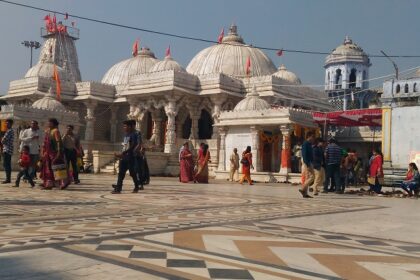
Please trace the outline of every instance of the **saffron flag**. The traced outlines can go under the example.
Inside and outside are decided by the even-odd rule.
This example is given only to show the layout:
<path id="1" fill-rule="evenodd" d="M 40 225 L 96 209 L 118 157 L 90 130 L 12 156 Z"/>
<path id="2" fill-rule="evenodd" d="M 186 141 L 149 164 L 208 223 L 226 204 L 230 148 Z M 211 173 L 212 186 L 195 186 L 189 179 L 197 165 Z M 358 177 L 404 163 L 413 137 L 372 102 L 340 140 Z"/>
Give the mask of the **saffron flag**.
<path id="1" fill-rule="evenodd" d="M 224 29 L 223 27 L 218 37 L 218 42 L 219 44 L 222 43 L 224 36 Z"/>
<path id="2" fill-rule="evenodd" d="M 168 48 L 166 50 L 165 57 L 170 57 L 171 55 L 171 50 L 169 45 Z"/>
<path id="3" fill-rule="evenodd" d="M 246 75 L 249 76 L 251 72 L 251 60 L 249 56 L 248 57 L 246 63 Z"/>
<path id="4" fill-rule="evenodd" d="M 283 54 L 283 49 L 279 49 L 281 50 L 278 50 L 276 54 L 278 55 L 276 56 L 282 56 Z"/>
<path id="5" fill-rule="evenodd" d="M 67 20 L 69 16 L 68 13 L 65 13 L 65 15 L 64 19 Z"/>
<path id="6" fill-rule="evenodd" d="M 138 50 L 139 40 L 137 39 L 134 43 L 132 49 L 132 53 L 133 57 L 137 56 L 138 54 Z"/>
<path id="7" fill-rule="evenodd" d="M 54 64 L 54 67 L 53 80 L 55 80 L 56 84 L 56 97 L 58 101 L 61 101 L 61 83 L 59 75 L 56 64 Z"/>

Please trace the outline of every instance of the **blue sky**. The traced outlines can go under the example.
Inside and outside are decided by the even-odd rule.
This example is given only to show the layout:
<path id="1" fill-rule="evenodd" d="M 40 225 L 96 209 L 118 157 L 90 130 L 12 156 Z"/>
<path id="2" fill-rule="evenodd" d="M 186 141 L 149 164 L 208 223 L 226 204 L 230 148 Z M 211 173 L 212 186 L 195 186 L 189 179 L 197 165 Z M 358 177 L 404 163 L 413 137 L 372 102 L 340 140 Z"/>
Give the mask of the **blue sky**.
<path id="1" fill-rule="evenodd" d="M 419 17 L 420 9 L 420 1 L 412 0 L 349 0 L 345 1 L 333 0 L 252 0 L 214 0 L 210 1 L 188 0 L 169 1 L 161 0 L 146 1 L 124 0 L 115 1 L 105 0 L 43 0 L 33 1 L 15 0 L 18 2 L 80 15 L 139 27 L 212 39 L 216 40 L 222 26 L 226 31 L 232 22 L 238 25 L 239 32 L 248 44 L 278 48 L 308 50 L 328 52 L 340 44 L 347 34 L 367 52 L 377 54 L 382 49 L 390 54 L 401 54 L 420 55 Z M 163 58 L 167 45 L 171 46 L 172 56 L 185 67 L 198 51 L 208 46 L 208 44 L 166 37 L 113 27 L 80 20 L 76 20 L 76 24 L 80 30 L 80 38 L 77 42 L 78 56 L 83 80 L 100 80 L 106 71 L 114 64 L 130 56 L 132 43 L 137 38 L 141 38 L 141 45 L 150 47 L 159 58 Z M 19 44 L 24 40 L 42 40 L 39 35 L 45 13 L 0 3 L 0 32 L 2 40 L 0 46 L 0 93 L 5 93 L 11 80 L 22 78 L 29 66 L 29 50 Z M 324 84 L 324 56 L 287 53 L 278 58 L 274 52 L 266 52 L 277 66 L 282 62 L 299 76 L 304 84 Z M 370 78 L 393 73 L 392 65 L 383 58 L 372 58 Z M 420 58 L 396 59 L 401 70 L 419 66 Z M 35 64 L 40 51 L 35 51 Z"/>

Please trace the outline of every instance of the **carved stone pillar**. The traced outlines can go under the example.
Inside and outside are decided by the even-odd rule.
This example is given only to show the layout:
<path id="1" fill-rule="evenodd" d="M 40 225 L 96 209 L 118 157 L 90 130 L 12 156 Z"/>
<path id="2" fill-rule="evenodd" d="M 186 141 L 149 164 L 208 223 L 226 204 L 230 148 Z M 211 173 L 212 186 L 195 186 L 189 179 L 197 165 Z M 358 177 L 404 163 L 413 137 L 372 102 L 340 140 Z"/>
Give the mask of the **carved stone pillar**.
<path id="1" fill-rule="evenodd" d="M 280 130 L 282 134 L 282 144 L 281 159 L 280 174 L 286 176 L 286 181 L 288 175 L 291 171 L 291 129 L 289 125 L 280 125 Z"/>
<path id="2" fill-rule="evenodd" d="M 110 141 L 113 143 L 115 143 L 117 139 L 116 140 L 117 126 L 117 118 L 118 108 L 114 107 L 111 107 L 111 111 L 110 128 Z"/>
<path id="3" fill-rule="evenodd" d="M 175 120 L 177 113 L 176 101 L 173 99 L 169 99 L 168 103 L 167 103 L 164 108 L 167 116 L 168 122 L 167 120 L 166 141 L 164 151 L 166 153 L 175 153 L 176 151 L 176 133 Z"/>
<path id="4" fill-rule="evenodd" d="M 218 131 L 220 138 L 220 144 L 218 162 L 218 170 L 221 171 L 225 171 L 226 169 L 226 147 L 225 142 L 227 130 L 225 127 L 219 127 L 218 130 L 220 131 Z"/>
<path id="5" fill-rule="evenodd" d="M 219 118 L 222 106 L 226 99 L 226 97 L 222 96 L 214 96 L 211 98 L 212 104 L 213 102 L 212 115 L 214 124 L 216 124 L 219 122 Z M 212 137 L 213 139 L 217 139 L 218 135 L 218 131 L 217 129 L 213 129 L 213 133 Z"/>
<path id="6" fill-rule="evenodd" d="M 159 147 L 163 144 L 161 142 L 162 124 L 162 120 L 161 113 L 160 109 L 158 110 L 154 110 L 152 113 L 153 129 L 152 134 L 152 138 L 154 141 L 155 146 Z"/>
<path id="7" fill-rule="evenodd" d="M 84 161 L 86 165 L 90 165 L 91 164 L 93 160 L 92 155 L 92 146 L 94 138 L 95 118 L 94 112 L 97 105 L 98 104 L 94 101 L 89 100 L 84 103 L 86 107 L 86 113 L 85 120 L 86 124 L 85 129 L 85 140 L 87 143 L 86 148 L 85 146 L 86 151 L 85 152 Z"/>
<path id="8" fill-rule="evenodd" d="M 200 104 L 193 102 L 195 103 L 190 103 L 186 104 L 187 109 L 188 109 L 191 120 L 191 130 L 189 138 L 191 140 L 197 140 L 199 137 L 198 133 L 199 131 L 199 127 L 198 125 L 200 117 L 200 113 L 198 109 L 199 105 Z"/>
<path id="9" fill-rule="evenodd" d="M 258 127 L 254 126 L 251 126 L 250 129 L 251 136 L 252 142 L 251 150 L 253 155 L 253 164 L 256 172 L 262 171 L 261 170 L 261 160 L 259 154 L 260 151 L 259 150 L 260 143 Z"/>
<path id="10" fill-rule="evenodd" d="M 86 114 L 85 119 L 86 123 L 85 132 L 85 140 L 88 141 L 93 141 L 94 139 L 94 128 L 95 122 L 94 111 L 97 105 L 97 103 L 93 101 L 88 101 L 85 103 L 86 109 Z"/>

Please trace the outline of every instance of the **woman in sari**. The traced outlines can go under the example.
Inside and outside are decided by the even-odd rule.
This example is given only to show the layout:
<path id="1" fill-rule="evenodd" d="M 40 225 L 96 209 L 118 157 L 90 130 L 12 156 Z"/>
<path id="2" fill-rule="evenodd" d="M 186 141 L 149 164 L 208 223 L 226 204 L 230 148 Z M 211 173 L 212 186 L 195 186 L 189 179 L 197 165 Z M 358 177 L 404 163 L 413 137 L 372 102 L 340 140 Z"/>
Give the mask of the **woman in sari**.
<path id="1" fill-rule="evenodd" d="M 242 177 L 240 181 L 238 182 L 242 185 L 245 180 L 250 184 L 248 185 L 253 185 L 250 172 L 251 168 L 254 169 L 252 162 L 252 158 L 251 147 L 249 146 L 247 146 L 246 150 L 242 153 L 242 157 L 241 161 L 242 167 Z"/>
<path id="2" fill-rule="evenodd" d="M 183 148 L 180 154 L 180 181 L 183 183 L 187 183 L 191 181 L 193 181 L 193 169 L 194 167 L 192 155 L 191 151 L 189 149 L 189 143 L 188 142 L 184 143 Z"/>
<path id="3" fill-rule="evenodd" d="M 60 186 L 61 190 L 67 188 L 70 182 L 68 179 L 68 174 L 66 166 L 65 161 L 63 150 L 62 140 L 58 127 L 59 124 L 57 120 L 53 118 L 48 120 L 48 129 L 46 130 L 42 150 L 42 162 L 41 177 L 43 180 L 43 189 L 51 189 L 56 186 Z"/>
<path id="4" fill-rule="evenodd" d="M 409 197 L 413 196 L 413 194 L 417 192 L 418 186 L 419 177 L 420 177 L 419 171 L 417 165 L 413 162 L 409 164 L 409 165 L 405 180 L 401 183 L 401 188 L 406 192 Z"/>
<path id="5" fill-rule="evenodd" d="M 370 187 L 369 191 L 372 191 L 379 194 L 381 193 L 381 190 L 384 179 L 383 166 L 383 158 L 381 153 L 379 150 L 375 149 L 372 156 L 369 161 L 370 165 L 369 169 L 369 173 L 368 182 Z"/>
<path id="6" fill-rule="evenodd" d="M 194 182 L 203 183 L 208 183 L 208 174 L 209 176 L 208 163 L 212 161 L 210 161 L 210 153 L 208 149 L 210 147 L 206 144 L 205 143 L 202 150 L 202 154 L 203 155 L 199 156 L 197 166 L 198 164 L 197 171 L 194 176 Z"/>

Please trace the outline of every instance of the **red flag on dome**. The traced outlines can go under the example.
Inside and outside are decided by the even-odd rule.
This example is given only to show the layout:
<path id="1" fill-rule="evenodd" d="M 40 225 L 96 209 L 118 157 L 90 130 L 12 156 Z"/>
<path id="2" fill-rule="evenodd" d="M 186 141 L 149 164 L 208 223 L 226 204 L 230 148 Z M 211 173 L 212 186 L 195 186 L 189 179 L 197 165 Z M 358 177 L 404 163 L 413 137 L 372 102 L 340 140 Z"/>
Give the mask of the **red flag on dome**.
<path id="1" fill-rule="evenodd" d="M 249 56 L 248 57 L 246 63 L 246 74 L 248 77 L 251 73 L 251 60 Z"/>
<path id="2" fill-rule="evenodd" d="M 46 21 L 50 21 L 50 15 L 49 14 L 45 16 L 44 19 Z"/>
<path id="3" fill-rule="evenodd" d="M 56 23 L 56 15 L 54 14 L 52 21 L 55 25 Z"/>
<path id="4" fill-rule="evenodd" d="M 56 97 L 58 101 L 61 101 L 61 83 L 59 75 L 56 64 L 54 64 L 53 80 L 55 80 L 56 84 Z"/>
<path id="5" fill-rule="evenodd" d="M 165 57 L 170 57 L 171 55 L 171 50 L 169 45 L 168 48 L 166 50 Z"/>
<path id="6" fill-rule="evenodd" d="M 224 29 L 223 27 L 218 37 L 218 42 L 219 44 L 222 43 L 224 36 Z"/>
<path id="7" fill-rule="evenodd" d="M 279 49 L 281 50 L 278 50 L 276 54 L 278 55 L 276 56 L 282 56 L 283 54 L 283 49 Z"/>
<path id="8" fill-rule="evenodd" d="M 64 19 L 67 20 L 69 16 L 68 13 L 65 13 L 65 15 Z"/>
<path id="9" fill-rule="evenodd" d="M 132 53 L 133 57 L 137 56 L 138 55 L 139 39 L 137 39 L 134 43 L 132 49 Z"/>

